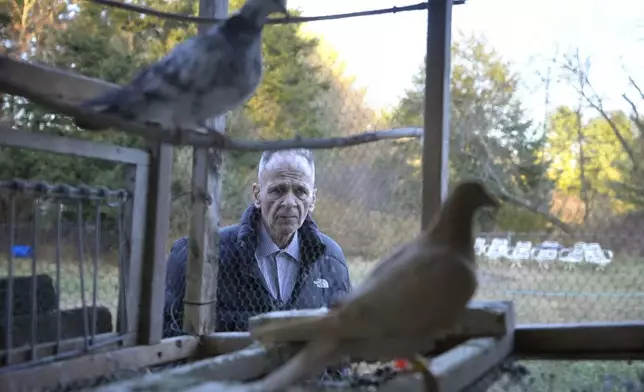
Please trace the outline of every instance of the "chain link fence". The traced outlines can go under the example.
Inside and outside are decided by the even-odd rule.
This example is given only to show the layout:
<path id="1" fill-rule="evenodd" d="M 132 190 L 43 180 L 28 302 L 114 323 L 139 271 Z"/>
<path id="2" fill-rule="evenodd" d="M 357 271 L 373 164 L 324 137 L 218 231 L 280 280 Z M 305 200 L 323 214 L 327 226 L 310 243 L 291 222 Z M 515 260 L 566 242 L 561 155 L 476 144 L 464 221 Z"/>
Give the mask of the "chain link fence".
<path id="1" fill-rule="evenodd" d="M 123 228 L 123 204 L 128 197 L 124 190 L 115 191 L 104 188 L 78 187 L 66 184 L 50 184 L 43 182 L 12 180 L 0 182 L 0 209 L 2 213 L 2 237 L 0 268 L 0 354 L 3 365 L 15 368 L 21 365 L 67 357 L 105 344 L 106 340 L 95 340 L 99 335 L 112 332 L 124 331 L 124 316 L 118 312 L 120 301 L 124 309 L 124 298 L 118 298 L 124 287 L 121 267 L 124 261 L 126 243 Z M 82 338 L 83 344 L 72 344 L 71 340 Z M 118 336 L 106 342 L 116 342 L 122 338 Z"/>

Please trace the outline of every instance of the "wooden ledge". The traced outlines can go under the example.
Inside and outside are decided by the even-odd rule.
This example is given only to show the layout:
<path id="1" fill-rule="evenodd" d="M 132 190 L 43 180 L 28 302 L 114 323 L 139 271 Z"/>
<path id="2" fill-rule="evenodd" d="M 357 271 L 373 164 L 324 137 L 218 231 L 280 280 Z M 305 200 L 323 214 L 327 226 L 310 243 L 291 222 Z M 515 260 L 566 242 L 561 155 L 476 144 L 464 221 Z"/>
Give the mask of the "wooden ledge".
<path id="1" fill-rule="evenodd" d="M 499 337 L 507 334 L 506 321 L 510 307 L 505 302 L 477 301 L 470 304 L 467 312 L 459 324 L 447 335 L 446 339 L 454 339 L 463 341 L 468 339 L 482 337 Z M 325 307 L 320 309 L 271 312 L 249 318 L 249 328 L 252 339 L 258 339 L 257 330 L 262 327 L 274 324 L 287 326 L 305 319 L 311 319 L 323 317 L 328 311 Z M 280 343 L 309 341 L 317 335 L 314 327 L 309 329 L 302 329 L 297 335 L 291 332 L 282 334 L 278 328 L 270 334 L 262 333 L 260 340 L 265 343 Z M 360 339 L 364 336 L 363 331 L 346 329 L 339 338 L 346 339 Z"/>

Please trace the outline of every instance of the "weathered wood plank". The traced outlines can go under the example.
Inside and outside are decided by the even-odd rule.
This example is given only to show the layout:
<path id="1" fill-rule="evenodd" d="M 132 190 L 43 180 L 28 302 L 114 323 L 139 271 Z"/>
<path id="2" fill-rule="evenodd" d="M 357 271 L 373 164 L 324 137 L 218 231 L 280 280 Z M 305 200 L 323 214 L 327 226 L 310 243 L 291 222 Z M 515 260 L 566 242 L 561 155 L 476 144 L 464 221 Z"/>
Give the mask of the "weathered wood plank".
<path id="1" fill-rule="evenodd" d="M 0 91 L 18 95 L 23 91 L 37 91 L 45 96 L 54 98 L 70 105 L 76 105 L 110 89 L 117 88 L 117 85 L 69 71 L 34 63 L 29 63 L 4 56 L 0 56 Z"/>
<path id="2" fill-rule="evenodd" d="M 484 338 L 472 339 L 435 358 L 431 362 L 431 372 L 436 375 L 442 392 L 457 392 L 470 385 L 482 376 L 495 367 L 513 351 L 514 341 L 515 322 L 516 318 L 512 302 L 508 301 L 503 303 L 508 309 L 505 320 L 506 333 L 501 338 Z"/>
<path id="3" fill-rule="evenodd" d="M 199 356 L 204 357 L 211 357 L 217 355 L 227 354 L 247 347 L 253 343 L 253 340 L 248 332 L 217 332 L 201 336 L 201 343 L 199 351 Z"/>
<path id="4" fill-rule="evenodd" d="M 52 356 L 58 353 L 73 352 L 79 352 L 85 349 L 85 337 L 80 337 L 61 341 L 57 350 L 55 341 L 38 344 L 36 351 L 36 358 L 44 358 Z M 130 345 L 134 343 L 135 334 L 122 335 L 119 339 L 119 334 L 112 332 L 95 335 L 94 344 L 101 347 L 95 350 L 95 352 L 118 348 L 122 345 Z M 11 359 L 8 365 L 16 365 L 31 361 L 31 347 L 24 346 L 19 348 L 14 348 L 11 355 Z M 4 360 L 5 352 L 0 352 L 0 361 Z M 5 371 L 1 367 L 0 372 Z"/>
<path id="5" fill-rule="evenodd" d="M 39 132 L 31 132 L 20 129 L 12 129 L 7 125 L 0 125 L 0 144 L 6 146 L 36 150 L 87 158 L 100 159 L 115 162 L 129 164 L 148 165 L 149 161 L 149 156 L 147 152 L 139 149 L 123 147 L 116 145 L 83 140 Z"/>
<path id="6" fill-rule="evenodd" d="M 48 390 L 77 381 L 88 380 L 118 371 L 131 371 L 172 362 L 191 357 L 197 352 L 198 338 L 187 336 L 183 336 L 164 340 L 157 345 L 129 347 L 105 352 L 96 353 L 68 360 L 60 361 L 22 370 L 0 373 L 0 391 L 31 392 L 37 390 Z"/>
<path id="7" fill-rule="evenodd" d="M 133 198 L 128 202 L 125 226 L 127 262 L 120 283 L 125 286 L 125 325 L 128 333 L 138 333 L 141 306 L 141 287 L 143 268 L 143 255 L 145 232 L 145 225 L 147 214 L 147 191 L 150 166 L 136 165 L 134 183 L 129 185 L 129 191 L 133 191 Z"/>
<path id="8" fill-rule="evenodd" d="M 450 88 L 451 56 L 452 0 L 429 1 L 427 16 L 427 38 L 425 79 L 424 134 L 422 140 L 422 190 L 421 195 L 422 205 L 421 228 L 427 228 L 433 218 L 440 209 L 442 202 L 447 197 L 448 167 L 450 124 Z"/>
<path id="9" fill-rule="evenodd" d="M 483 301 L 477 301 L 471 303 L 466 314 L 460 323 L 449 333 L 447 337 L 456 338 L 495 337 L 503 336 L 506 332 L 506 321 L 509 309 L 504 303 Z M 302 329 L 301 333 L 296 334 L 292 332 L 288 334 L 281 334 L 279 329 L 268 333 L 261 332 L 261 327 L 271 324 L 286 325 L 300 321 L 301 319 L 322 317 L 328 310 L 324 308 L 312 310 L 297 310 L 272 312 L 256 316 L 249 319 L 249 330 L 252 338 L 268 343 L 307 341 L 316 336 L 317 332 L 314 327 L 310 329 Z M 359 339 L 364 337 L 364 331 L 345 329 L 341 337 L 347 339 Z"/>
<path id="10" fill-rule="evenodd" d="M 269 355 L 267 350 L 262 347 L 250 347 L 236 352 L 195 362 L 163 372 L 147 375 L 138 379 L 126 381 L 94 389 L 98 392 L 116 392 L 152 390 L 159 392 L 168 391 L 181 391 L 212 380 L 235 381 L 243 381 L 253 379 L 261 376 L 272 370 L 281 363 L 280 358 Z"/>
<path id="11" fill-rule="evenodd" d="M 168 240 L 171 202 L 171 183 L 173 159 L 173 145 L 160 143 L 153 143 L 151 147 L 151 163 L 147 194 L 146 228 L 141 286 L 141 309 L 138 333 L 138 344 L 156 344 L 161 341 L 164 328 L 163 311 L 165 296 L 166 246 Z"/>
<path id="12" fill-rule="evenodd" d="M 61 339 L 65 340 L 84 336 L 84 308 L 61 310 L 60 315 L 61 328 L 60 329 Z M 51 342 L 56 340 L 57 333 L 58 311 L 47 311 L 49 312 L 36 314 L 36 344 Z M 23 314 L 12 317 L 12 341 L 14 349 L 31 343 L 31 326 L 33 318 L 31 314 Z M 112 315 L 110 311 L 107 307 L 97 306 L 93 312 L 94 307 L 87 307 L 88 323 L 92 326 L 94 315 L 96 313 L 96 322 L 97 334 L 107 333 L 112 332 L 113 328 L 112 321 Z M 6 332 L 4 320 L 0 318 L 0 336 L 4 337 Z M 0 342 L 0 349 L 6 349 L 3 338 Z M 5 351 L 0 351 L 0 360 L 5 355 Z"/>
<path id="13" fill-rule="evenodd" d="M 223 155 L 220 149 L 197 147 L 193 153 L 193 168 L 191 188 L 192 196 L 191 221 L 188 249 L 188 262 L 186 268 L 186 288 L 184 302 L 183 330 L 190 334 L 204 335 L 215 331 L 217 281 L 219 266 L 219 234 Z M 216 18 L 225 18 L 228 14 L 228 0 L 200 0 L 200 16 L 212 16 Z M 208 128 L 216 130 L 216 132 L 225 133 L 225 116 L 208 120 Z M 199 25 L 199 33 L 203 34 L 208 30 L 208 25 Z"/>
<path id="14" fill-rule="evenodd" d="M 546 359 L 603 359 L 626 360 L 644 358 L 644 322 L 623 322 L 619 323 L 578 323 L 518 325 L 516 330 L 515 343 L 516 354 L 523 358 Z"/>

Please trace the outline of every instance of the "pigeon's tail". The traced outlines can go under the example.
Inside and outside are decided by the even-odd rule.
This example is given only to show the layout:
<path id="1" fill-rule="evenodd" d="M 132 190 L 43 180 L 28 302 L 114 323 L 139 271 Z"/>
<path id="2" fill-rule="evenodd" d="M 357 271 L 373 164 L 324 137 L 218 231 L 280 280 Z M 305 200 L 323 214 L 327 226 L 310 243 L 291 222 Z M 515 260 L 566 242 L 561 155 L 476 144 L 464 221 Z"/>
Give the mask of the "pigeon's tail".
<path id="1" fill-rule="evenodd" d="M 262 379 L 250 384 L 251 390 L 256 390 L 264 392 L 274 392 L 283 391 L 290 386 L 309 377 L 322 372 L 329 366 L 340 360 L 341 351 L 339 349 L 338 341 L 331 338 L 323 338 L 312 341 L 286 363 Z"/>
<path id="2" fill-rule="evenodd" d="M 79 107 L 83 109 L 92 109 L 99 113 L 106 113 L 115 112 L 117 108 L 116 105 L 119 101 L 121 89 L 116 88 L 82 102 Z M 105 129 L 105 127 L 96 125 L 96 124 L 81 120 L 76 120 L 75 123 L 77 126 L 88 130 L 92 130 L 96 131 Z"/>
<path id="3" fill-rule="evenodd" d="M 293 320 L 285 319 L 276 319 L 251 329 L 251 335 L 253 339 L 265 343 L 274 343 L 297 340 L 305 341 L 315 337 L 328 336 L 333 337 L 338 335 L 335 332 L 339 330 L 341 325 L 336 313 L 332 312 L 322 317 L 306 318 Z"/>

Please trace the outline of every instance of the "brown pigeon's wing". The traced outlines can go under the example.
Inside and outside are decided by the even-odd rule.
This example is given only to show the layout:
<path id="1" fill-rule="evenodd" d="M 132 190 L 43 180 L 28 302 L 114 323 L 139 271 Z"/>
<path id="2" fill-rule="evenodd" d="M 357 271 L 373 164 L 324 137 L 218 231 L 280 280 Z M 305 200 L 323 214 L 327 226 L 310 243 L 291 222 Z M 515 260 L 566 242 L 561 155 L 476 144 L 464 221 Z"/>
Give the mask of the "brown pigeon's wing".
<path id="1" fill-rule="evenodd" d="M 393 252 L 386 256 L 377 263 L 369 273 L 367 276 L 367 279 L 372 279 L 376 278 L 390 269 L 395 265 L 413 256 L 414 253 L 419 251 L 418 246 L 415 241 L 396 248 Z"/>
<path id="2" fill-rule="evenodd" d="M 391 264 L 391 268 L 382 271 L 373 278 L 363 281 L 347 299 L 340 311 L 342 323 L 360 324 L 360 328 L 368 334 L 384 334 L 415 333 L 419 331 L 425 331 L 429 328 L 438 329 L 449 327 L 455 317 L 461 313 L 476 289 L 476 277 L 472 269 L 454 253 L 430 251 L 408 253 L 406 258 Z"/>

